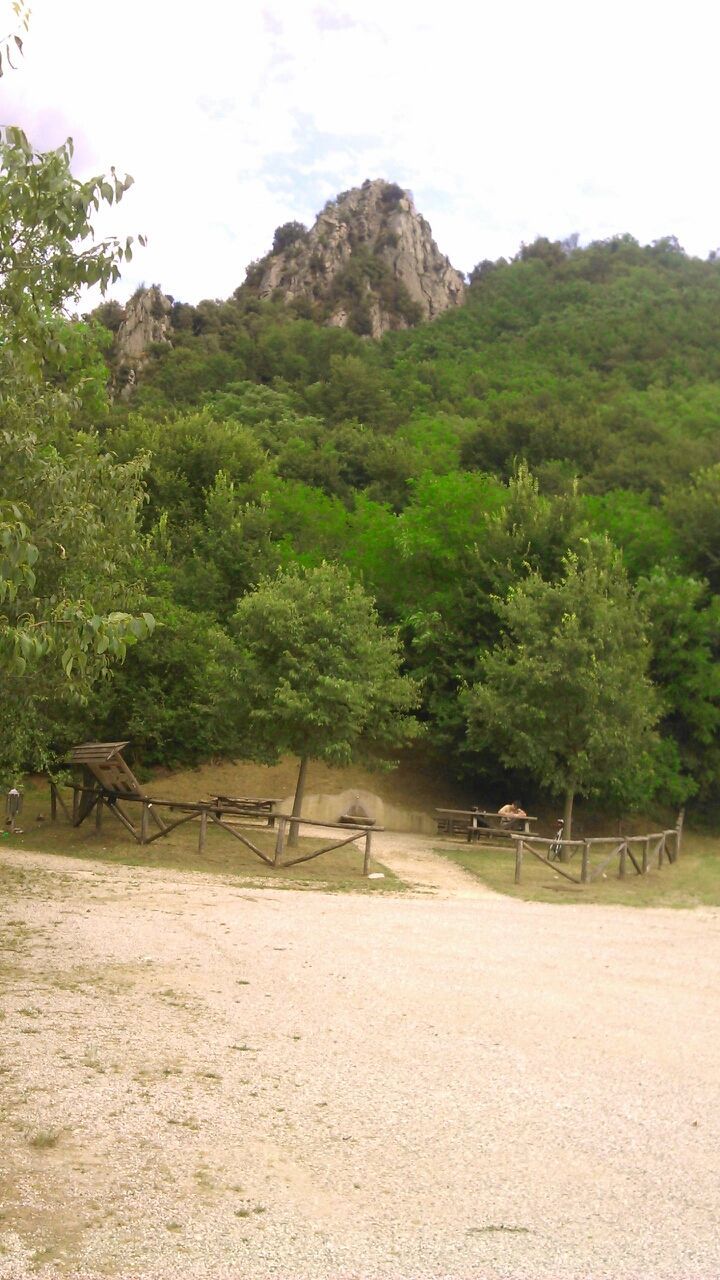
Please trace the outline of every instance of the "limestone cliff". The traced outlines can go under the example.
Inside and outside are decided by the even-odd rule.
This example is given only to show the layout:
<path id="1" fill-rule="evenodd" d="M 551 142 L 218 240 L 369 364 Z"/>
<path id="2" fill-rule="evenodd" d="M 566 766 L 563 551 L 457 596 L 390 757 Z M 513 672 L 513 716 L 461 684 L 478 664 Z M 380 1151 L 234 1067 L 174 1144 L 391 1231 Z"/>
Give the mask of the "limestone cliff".
<path id="1" fill-rule="evenodd" d="M 157 285 L 137 290 L 125 306 L 124 317 L 116 331 L 112 361 L 116 371 L 114 381 L 121 398 L 127 398 L 131 393 L 138 373 L 148 358 L 150 347 L 154 344 L 171 344 L 168 335 L 171 328 L 172 302 Z"/>
<path id="2" fill-rule="evenodd" d="M 317 319 L 379 338 L 388 329 L 401 328 L 435 316 L 463 300 L 464 279 L 435 245 L 429 224 L 417 213 L 410 193 L 384 180 L 367 181 L 360 187 L 343 193 L 326 205 L 309 232 L 295 222 L 278 229 L 273 252 L 249 268 L 245 286 L 262 298 L 281 296 L 288 302 L 307 301 Z"/>

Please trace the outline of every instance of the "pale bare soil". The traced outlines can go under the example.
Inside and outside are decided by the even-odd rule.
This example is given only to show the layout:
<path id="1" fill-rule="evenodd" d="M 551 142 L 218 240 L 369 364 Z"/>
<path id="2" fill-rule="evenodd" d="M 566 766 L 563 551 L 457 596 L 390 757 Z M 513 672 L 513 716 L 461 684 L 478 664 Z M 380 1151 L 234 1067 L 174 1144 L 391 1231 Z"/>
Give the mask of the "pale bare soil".
<path id="1" fill-rule="evenodd" d="M 720 1111 L 718 1094 L 720 911 L 672 912 L 530 904 L 490 894 L 456 867 L 445 867 L 418 840 L 384 836 L 377 854 L 418 885 L 416 893 L 365 896 L 243 888 L 234 881 L 1 851 L 3 993 L 0 1156 L 1 1280 L 118 1277 L 127 1280 L 324 1280 L 433 1278 L 437 1280 L 716 1280 L 720 1273 Z"/>

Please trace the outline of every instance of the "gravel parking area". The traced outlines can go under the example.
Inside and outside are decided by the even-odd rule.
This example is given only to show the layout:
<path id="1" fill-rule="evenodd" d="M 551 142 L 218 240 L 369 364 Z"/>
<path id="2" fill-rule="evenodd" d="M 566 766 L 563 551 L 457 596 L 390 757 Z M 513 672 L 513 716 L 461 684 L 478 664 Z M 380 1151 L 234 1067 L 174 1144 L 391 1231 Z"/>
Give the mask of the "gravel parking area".
<path id="1" fill-rule="evenodd" d="M 716 1280 L 720 1272 L 720 1109 L 718 1095 L 720 911 L 672 912 L 532 904 L 492 895 L 455 867 L 446 875 L 427 844 L 406 837 L 376 851 L 421 886 L 417 892 L 394 896 L 249 889 L 221 879 L 2 852 L 2 1031 L 0 1159 L 0 1278 L 150 1280 L 615 1280 Z"/>

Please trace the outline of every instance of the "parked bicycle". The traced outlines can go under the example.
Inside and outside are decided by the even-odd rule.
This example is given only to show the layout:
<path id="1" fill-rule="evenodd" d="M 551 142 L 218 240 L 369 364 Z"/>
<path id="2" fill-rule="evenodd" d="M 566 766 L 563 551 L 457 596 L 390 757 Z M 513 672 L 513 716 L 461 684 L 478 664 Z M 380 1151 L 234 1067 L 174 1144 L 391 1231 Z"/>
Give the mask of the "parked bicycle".
<path id="1" fill-rule="evenodd" d="M 561 860 L 562 856 L 562 845 L 564 826 L 564 819 L 558 819 L 556 832 L 553 841 L 549 847 L 548 856 L 548 861 Z"/>

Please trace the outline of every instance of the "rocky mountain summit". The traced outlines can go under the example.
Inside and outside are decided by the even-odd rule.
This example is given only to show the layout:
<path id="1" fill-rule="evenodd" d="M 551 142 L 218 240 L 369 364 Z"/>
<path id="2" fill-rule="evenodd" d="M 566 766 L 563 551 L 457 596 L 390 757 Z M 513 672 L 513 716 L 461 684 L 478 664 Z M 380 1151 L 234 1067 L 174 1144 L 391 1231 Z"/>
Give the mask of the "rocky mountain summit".
<path id="1" fill-rule="evenodd" d="M 296 315 L 372 338 L 431 319 L 464 300 L 465 279 L 439 251 L 427 221 L 417 212 L 411 194 L 392 182 L 367 180 L 358 188 L 346 191 L 327 203 L 310 230 L 296 221 L 277 227 L 271 252 L 248 268 L 246 279 L 226 305 L 237 306 L 253 299 L 283 299 Z M 217 303 L 202 302 L 195 306 L 178 302 L 155 285 L 139 287 L 124 307 L 115 301 L 102 303 L 93 314 L 114 335 L 110 356 L 112 396 L 128 401 L 151 358 L 160 354 L 158 349 L 218 329 Z"/>
<path id="2" fill-rule="evenodd" d="M 463 301 L 464 279 L 437 247 L 428 223 L 417 211 L 410 193 L 384 180 L 365 181 L 361 187 L 344 192 L 327 204 L 309 231 L 299 223 L 287 223 L 276 230 L 272 253 L 249 267 L 244 287 L 263 299 L 280 296 L 289 302 L 308 304 L 313 318 L 377 338 L 389 329 L 403 328 L 433 317 Z"/>

